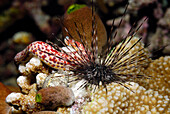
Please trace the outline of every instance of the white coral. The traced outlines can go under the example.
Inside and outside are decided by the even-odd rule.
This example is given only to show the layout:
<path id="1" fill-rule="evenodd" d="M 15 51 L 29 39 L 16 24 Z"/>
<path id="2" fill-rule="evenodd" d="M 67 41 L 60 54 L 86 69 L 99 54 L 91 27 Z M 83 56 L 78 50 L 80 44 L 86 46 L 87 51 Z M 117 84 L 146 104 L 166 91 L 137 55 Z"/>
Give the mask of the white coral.
<path id="1" fill-rule="evenodd" d="M 18 107 L 18 109 L 14 111 L 25 111 L 32 112 L 41 110 L 43 107 L 44 106 L 40 106 L 42 105 L 36 103 L 35 98 L 37 90 L 36 88 L 36 84 L 33 84 L 32 87 L 32 89 L 30 90 L 28 95 L 25 95 L 21 93 L 16 93 L 14 92 L 10 94 L 6 97 L 6 102 L 9 104 L 17 105 Z"/>
<path id="2" fill-rule="evenodd" d="M 19 71 L 22 75 L 17 78 L 17 83 L 20 88 L 21 86 L 21 90 L 23 93 L 24 94 L 20 93 L 13 93 L 9 94 L 6 98 L 6 101 L 8 104 L 17 105 L 18 107 L 16 110 L 14 106 L 13 108 L 13 112 L 21 112 L 23 111 L 28 112 L 32 112 L 41 110 L 44 107 L 40 104 L 37 104 L 35 100 L 35 98 L 37 90 L 37 86 L 40 87 L 42 87 L 43 84 L 46 77 L 47 77 L 48 71 L 43 65 L 43 64 L 40 59 L 36 57 L 32 57 L 27 63 L 24 63 L 20 64 L 18 69 Z M 34 77 L 36 73 L 40 73 L 36 76 L 36 80 L 35 83 L 31 84 L 33 81 Z"/>
<path id="3" fill-rule="evenodd" d="M 30 85 L 31 81 L 30 77 L 26 76 L 19 76 L 17 79 L 17 84 L 22 88 L 22 92 L 27 93 L 29 93 L 29 90 L 33 87 Z"/>
<path id="4" fill-rule="evenodd" d="M 20 73 L 24 73 L 26 71 L 26 67 L 22 64 L 20 64 L 18 69 Z"/>
<path id="5" fill-rule="evenodd" d="M 28 76 L 19 76 L 17 79 L 17 83 L 22 89 L 24 86 L 24 89 L 26 85 L 27 87 L 30 83 L 30 80 L 26 77 Z"/>
<path id="6" fill-rule="evenodd" d="M 47 74 L 41 73 L 39 73 L 36 77 L 36 81 L 37 85 L 39 88 L 42 87 L 45 80 L 47 76 Z"/>
<path id="7" fill-rule="evenodd" d="M 40 59 L 36 57 L 31 58 L 30 60 L 26 65 L 26 71 L 30 72 L 31 71 L 37 71 L 35 70 L 39 68 L 42 67 L 42 63 Z"/>
<path id="8" fill-rule="evenodd" d="M 6 97 L 6 102 L 9 103 L 14 103 L 12 102 L 16 101 L 20 100 L 23 96 L 24 95 L 20 93 L 16 93 L 14 92 L 10 94 Z M 19 107 L 19 104 L 18 105 Z"/>
<path id="9" fill-rule="evenodd" d="M 32 74 L 32 72 L 36 73 L 39 72 L 48 73 L 48 70 L 44 68 L 46 67 L 43 66 L 43 64 L 40 59 L 36 57 L 32 57 L 24 66 L 23 62 L 22 64 L 20 64 L 18 69 L 21 74 L 28 75 Z"/>

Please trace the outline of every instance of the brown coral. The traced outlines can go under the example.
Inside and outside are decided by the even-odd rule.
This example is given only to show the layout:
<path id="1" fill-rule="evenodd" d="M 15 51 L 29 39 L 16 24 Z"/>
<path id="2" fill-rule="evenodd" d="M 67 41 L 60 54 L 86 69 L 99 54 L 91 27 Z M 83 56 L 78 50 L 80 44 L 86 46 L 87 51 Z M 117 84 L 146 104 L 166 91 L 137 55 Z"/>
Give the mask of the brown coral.
<path id="1" fill-rule="evenodd" d="M 156 0 L 141 0 L 143 1 L 139 0 L 131 0 L 129 1 L 130 5 L 129 3 L 129 9 L 132 10 L 136 10 L 136 11 L 145 6 L 147 6 L 152 3 L 156 2 Z"/>
<path id="2" fill-rule="evenodd" d="M 166 28 L 170 30 L 170 18 L 169 20 L 170 16 L 170 9 L 169 7 L 166 11 L 165 15 L 164 16 L 164 17 L 159 20 L 158 25 Z"/>
<path id="3" fill-rule="evenodd" d="M 154 89 L 152 90 L 157 91 L 160 93 L 158 94 L 166 95 L 170 96 L 170 87 L 169 89 L 170 81 L 170 57 L 168 56 L 164 57 L 160 57 L 159 59 L 155 60 L 151 63 L 150 63 L 148 68 L 146 69 L 144 73 L 147 75 L 153 76 L 152 77 L 152 79 L 150 80 L 145 81 L 145 83 L 140 84 L 145 87 L 147 89 Z"/>
<path id="4" fill-rule="evenodd" d="M 108 93 L 106 96 L 106 92 L 104 88 L 100 88 L 94 95 L 93 97 L 93 101 L 87 104 L 84 108 L 84 112 L 88 114 L 91 113 L 91 114 L 100 113 L 143 113 L 158 113 L 156 112 L 163 113 L 168 113 L 169 111 L 169 109 L 167 108 L 169 104 L 169 99 L 167 95 L 161 95 L 156 91 L 150 90 L 146 90 L 144 87 L 140 86 L 136 83 L 130 83 L 133 85 L 129 87 L 136 92 L 134 92 L 134 93 L 121 86 L 118 84 L 113 83 L 108 86 Z"/>

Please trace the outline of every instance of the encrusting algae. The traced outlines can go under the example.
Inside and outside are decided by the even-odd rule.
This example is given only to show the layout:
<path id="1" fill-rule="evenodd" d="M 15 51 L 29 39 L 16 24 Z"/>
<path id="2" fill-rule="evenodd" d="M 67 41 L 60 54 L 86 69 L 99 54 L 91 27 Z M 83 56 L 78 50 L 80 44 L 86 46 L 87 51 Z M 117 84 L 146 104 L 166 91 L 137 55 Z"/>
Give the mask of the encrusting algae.
<path id="1" fill-rule="evenodd" d="M 169 87 L 170 83 L 169 79 L 170 73 L 170 57 L 168 56 L 153 60 L 149 57 L 150 55 L 148 49 L 144 48 L 144 44 L 140 42 L 141 38 L 135 37 L 136 31 L 128 34 L 124 40 L 115 46 L 111 45 L 112 42 L 107 42 L 109 46 L 106 50 L 106 56 L 102 57 L 98 52 L 97 36 L 96 32 L 95 16 L 92 15 L 92 30 L 91 49 L 88 49 L 89 44 L 85 42 L 81 41 L 82 35 L 79 34 L 78 26 L 76 29 L 81 42 L 75 41 L 70 38 L 72 38 L 67 28 L 65 28 L 66 31 L 70 36 L 65 37 L 65 43 L 61 42 L 66 46 L 62 48 L 50 42 L 46 43 L 40 41 L 34 42 L 21 52 L 15 56 L 15 61 L 18 65 L 18 69 L 21 74 L 17 80 L 17 84 L 20 86 L 22 93 L 11 93 L 6 98 L 6 102 L 14 108 L 13 112 L 19 113 L 23 112 L 30 113 L 46 110 L 52 110 L 58 113 L 98 113 L 164 113 L 170 113 L 170 108 L 169 104 L 170 100 L 170 92 Z M 68 97 L 65 89 L 73 93 Z M 46 91 L 47 91 L 46 96 L 41 94 Z M 62 96 L 62 92 L 66 92 Z M 82 65 L 88 65 L 85 67 Z M 65 102 L 61 101 L 64 99 Z"/>

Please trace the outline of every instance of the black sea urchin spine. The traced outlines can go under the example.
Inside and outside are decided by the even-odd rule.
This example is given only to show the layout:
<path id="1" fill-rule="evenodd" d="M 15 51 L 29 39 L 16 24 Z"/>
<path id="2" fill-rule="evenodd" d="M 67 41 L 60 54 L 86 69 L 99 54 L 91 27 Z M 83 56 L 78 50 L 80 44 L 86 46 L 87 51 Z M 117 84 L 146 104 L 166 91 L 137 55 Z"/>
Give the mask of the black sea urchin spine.
<path id="1" fill-rule="evenodd" d="M 100 86 L 100 82 L 105 87 L 107 92 L 107 84 L 109 84 L 113 82 L 121 85 L 128 89 L 129 89 L 125 84 L 125 82 L 131 81 L 135 78 L 147 77 L 147 76 L 136 74 L 123 73 L 123 71 L 127 71 L 132 69 L 133 68 L 137 68 L 142 65 L 143 65 L 144 58 L 144 53 L 138 53 L 145 49 L 143 48 L 138 51 L 130 55 L 129 56 L 129 52 L 140 42 L 142 38 L 140 38 L 136 41 L 129 47 L 128 45 L 134 37 L 139 29 L 146 20 L 148 18 L 145 18 L 141 24 L 135 29 L 134 30 L 135 23 L 132 27 L 122 41 L 114 45 L 113 44 L 113 40 L 116 36 L 118 31 L 116 30 L 112 38 L 111 36 L 113 32 L 114 20 L 113 22 L 110 35 L 107 42 L 107 48 L 100 53 L 98 51 L 98 43 L 97 28 L 96 17 L 95 19 L 94 8 L 92 4 L 92 37 L 90 49 L 88 46 L 87 41 L 87 40 L 82 23 L 81 25 L 81 29 L 83 30 L 83 34 L 84 35 L 80 34 L 79 29 L 76 22 L 74 22 L 75 27 L 76 29 L 75 30 L 79 36 L 80 42 L 83 45 L 84 49 L 82 50 L 75 41 L 72 43 L 66 38 L 65 40 L 70 43 L 71 48 L 73 48 L 75 52 L 71 51 L 61 40 L 59 40 L 71 53 L 71 54 L 64 51 L 63 49 L 56 45 L 51 43 L 54 47 L 62 52 L 68 56 L 68 58 L 67 59 L 62 57 L 59 58 L 63 59 L 71 64 L 67 65 L 63 65 L 68 68 L 67 69 L 68 71 L 72 71 L 73 72 L 72 76 L 76 78 L 68 81 L 70 82 L 84 79 L 85 80 L 79 88 L 81 88 L 89 85 L 93 86 L 94 84 L 95 88 Z M 127 4 L 123 15 L 119 23 L 118 27 L 120 27 L 126 13 L 127 7 L 128 9 L 128 4 Z M 63 23 L 62 24 L 66 32 L 68 33 L 70 38 L 74 39 L 67 28 L 65 27 Z M 137 65 L 135 64 L 138 63 Z"/>

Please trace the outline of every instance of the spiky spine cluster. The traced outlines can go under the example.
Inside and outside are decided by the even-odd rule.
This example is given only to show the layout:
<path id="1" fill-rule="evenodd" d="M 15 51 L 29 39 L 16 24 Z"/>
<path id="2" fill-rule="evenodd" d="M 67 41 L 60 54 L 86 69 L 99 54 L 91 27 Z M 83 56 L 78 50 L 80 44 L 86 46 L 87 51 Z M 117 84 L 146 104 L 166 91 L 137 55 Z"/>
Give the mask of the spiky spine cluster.
<path id="1" fill-rule="evenodd" d="M 143 51 L 145 49 L 143 48 L 138 51 L 140 52 L 135 52 L 130 54 L 130 51 L 140 42 L 141 38 L 137 40 L 134 41 L 132 45 L 129 45 L 138 30 L 142 24 L 141 24 L 135 29 L 132 27 L 129 32 L 124 38 L 122 42 L 120 42 L 116 45 L 113 45 L 113 41 L 111 37 L 110 36 L 107 43 L 108 47 L 101 53 L 98 52 L 98 46 L 97 25 L 95 19 L 95 15 L 92 6 L 92 35 L 91 46 L 89 49 L 86 38 L 84 34 L 82 35 L 80 34 L 79 29 L 76 23 L 75 24 L 76 29 L 75 30 L 77 33 L 80 39 L 81 43 L 80 43 L 76 41 L 72 40 L 73 38 L 66 27 L 64 27 L 66 32 L 70 35 L 69 36 L 65 38 L 65 43 L 60 40 L 59 41 L 70 51 L 68 52 L 67 52 L 61 48 L 56 44 L 51 43 L 53 42 L 48 42 L 48 44 L 40 41 L 34 42 L 28 46 L 25 50 L 21 52 L 15 57 L 15 61 L 18 62 L 22 59 L 30 52 L 37 56 L 48 65 L 53 68 L 57 69 L 61 69 L 70 71 L 74 72 L 72 76 L 75 76 L 75 79 L 69 82 L 84 79 L 87 81 L 81 85 L 83 87 L 87 85 L 95 85 L 95 87 L 99 86 L 100 83 L 107 89 L 106 87 L 108 83 L 114 82 L 124 86 L 125 87 L 123 83 L 130 81 L 136 78 L 146 77 L 146 76 L 138 74 L 125 73 L 123 72 L 127 72 L 132 69 L 140 67 L 140 66 L 145 64 L 145 57 L 144 53 L 138 53 Z M 123 22 L 123 17 L 120 21 L 119 25 L 120 27 L 122 20 Z M 116 31 L 113 38 L 115 38 L 117 34 L 117 31 Z M 84 32 L 83 26 L 82 24 L 81 28 Z M 113 27 L 112 25 L 112 29 L 111 32 L 112 34 Z M 114 26 L 114 21 L 113 24 Z"/>
<path id="2" fill-rule="evenodd" d="M 79 30 L 76 23 L 75 24 L 77 33 L 83 46 L 84 52 L 83 54 L 82 50 L 76 45 L 76 42 L 74 46 L 71 45 L 77 53 L 80 58 L 79 64 L 76 65 L 70 69 L 69 70 L 74 72 L 73 76 L 77 76 L 75 80 L 79 80 L 84 79 L 87 81 L 82 85 L 83 87 L 88 84 L 99 86 L 100 82 L 102 82 L 102 84 L 107 90 L 106 85 L 112 82 L 116 82 L 125 87 L 127 87 L 122 84 L 124 83 L 131 80 L 135 78 L 145 77 L 144 75 L 123 73 L 123 71 L 127 71 L 131 69 L 136 68 L 145 64 L 145 57 L 144 53 L 138 53 L 144 50 L 144 48 L 140 49 L 139 52 L 135 52 L 131 54 L 128 53 L 140 42 L 141 38 L 140 38 L 131 45 L 129 47 L 129 42 L 133 39 L 136 33 L 142 24 L 138 26 L 135 30 L 133 30 L 134 28 L 132 27 L 128 34 L 121 43 L 114 46 L 113 47 L 112 39 L 110 36 L 108 42 L 107 41 L 108 47 L 102 53 L 98 53 L 98 44 L 97 29 L 97 25 L 95 22 L 95 17 L 93 13 L 93 5 L 92 8 L 92 38 L 91 47 L 89 50 L 87 47 L 86 37 L 84 35 L 80 35 Z M 65 29 L 71 38 L 73 38 L 71 34 L 69 34 L 69 32 L 66 27 Z M 121 23 L 123 19 L 122 18 L 119 25 L 119 27 Z M 116 31 L 114 37 L 116 37 Z M 144 21 L 147 19 L 146 17 Z M 83 25 L 82 28 L 83 30 Z"/>

